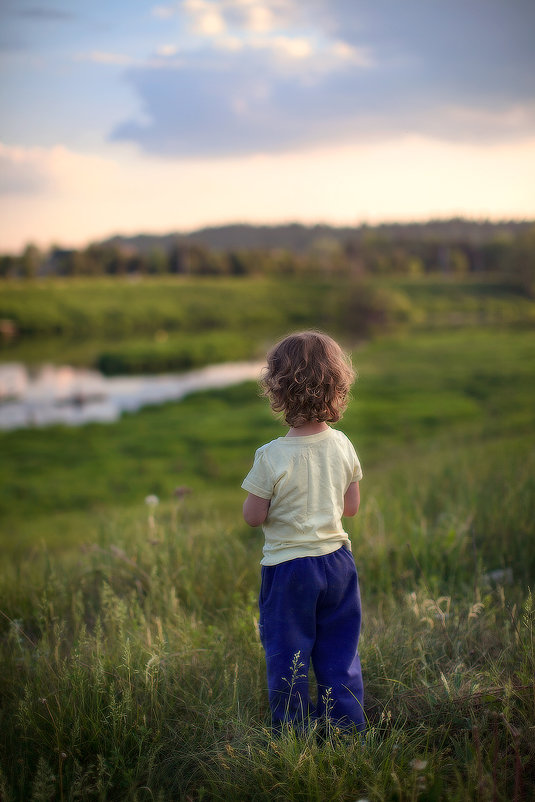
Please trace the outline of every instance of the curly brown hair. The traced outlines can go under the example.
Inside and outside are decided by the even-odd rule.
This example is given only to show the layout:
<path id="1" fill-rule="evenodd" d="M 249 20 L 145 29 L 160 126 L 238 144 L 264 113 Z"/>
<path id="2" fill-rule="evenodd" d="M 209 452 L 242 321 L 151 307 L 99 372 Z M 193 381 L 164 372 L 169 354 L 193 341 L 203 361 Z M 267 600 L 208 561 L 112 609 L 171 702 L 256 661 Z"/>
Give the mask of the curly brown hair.
<path id="1" fill-rule="evenodd" d="M 269 398 L 272 409 L 276 412 L 282 412 L 288 425 L 296 427 L 312 421 L 327 422 L 338 422 L 347 406 L 350 388 L 355 378 L 350 358 L 332 338 L 320 331 L 306 331 L 289 335 L 273 347 L 267 355 L 267 365 L 262 376 L 261 383 L 263 394 Z"/>

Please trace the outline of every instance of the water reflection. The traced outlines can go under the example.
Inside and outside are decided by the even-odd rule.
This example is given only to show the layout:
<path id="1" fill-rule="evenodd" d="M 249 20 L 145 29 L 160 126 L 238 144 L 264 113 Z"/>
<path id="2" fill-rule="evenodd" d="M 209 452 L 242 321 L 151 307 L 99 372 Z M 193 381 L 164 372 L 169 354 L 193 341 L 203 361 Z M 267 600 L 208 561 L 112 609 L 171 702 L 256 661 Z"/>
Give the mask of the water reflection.
<path id="1" fill-rule="evenodd" d="M 106 377 L 96 371 L 60 366 L 46 365 L 32 371 L 22 364 L 0 364 L 0 429 L 6 430 L 59 423 L 70 425 L 79 425 L 91 422 L 114 422 L 126 411 L 135 411 L 144 406 L 179 399 L 194 391 L 224 387 L 244 381 L 258 378 L 262 365 L 259 361 L 216 365 L 186 373 L 149 376 Z"/>

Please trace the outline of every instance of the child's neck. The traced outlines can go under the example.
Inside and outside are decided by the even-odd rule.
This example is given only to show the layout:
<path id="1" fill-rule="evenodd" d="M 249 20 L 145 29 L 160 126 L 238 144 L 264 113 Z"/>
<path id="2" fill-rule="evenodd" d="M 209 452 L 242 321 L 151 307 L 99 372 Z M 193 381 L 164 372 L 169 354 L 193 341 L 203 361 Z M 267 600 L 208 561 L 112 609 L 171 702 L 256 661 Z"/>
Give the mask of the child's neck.
<path id="1" fill-rule="evenodd" d="M 296 437 L 312 435 L 319 433 L 329 428 L 326 422 L 310 421 L 300 426 L 291 427 L 285 437 Z"/>

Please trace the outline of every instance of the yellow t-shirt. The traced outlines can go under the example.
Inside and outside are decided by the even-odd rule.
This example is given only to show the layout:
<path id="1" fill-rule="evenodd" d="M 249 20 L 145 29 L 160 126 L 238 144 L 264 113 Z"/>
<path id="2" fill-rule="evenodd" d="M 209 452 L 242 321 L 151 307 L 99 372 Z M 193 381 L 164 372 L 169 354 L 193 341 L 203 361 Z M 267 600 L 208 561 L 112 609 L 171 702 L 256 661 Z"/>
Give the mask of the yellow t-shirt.
<path id="1" fill-rule="evenodd" d="M 333 552 L 343 545 L 350 548 L 349 538 L 342 525 L 344 496 L 351 482 L 359 481 L 362 477 L 361 466 L 352 444 L 342 432 L 329 428 L 316 434 L 298 437 L 281 437 L 266 444 L 256 451 L 253 467 L 242 484 L 242 488 L 255 495 L 271 501 L 267 517 L 263 525 L 265 540 L 262 565 L 273 565 L 299 557 L 324 555 Z"/>

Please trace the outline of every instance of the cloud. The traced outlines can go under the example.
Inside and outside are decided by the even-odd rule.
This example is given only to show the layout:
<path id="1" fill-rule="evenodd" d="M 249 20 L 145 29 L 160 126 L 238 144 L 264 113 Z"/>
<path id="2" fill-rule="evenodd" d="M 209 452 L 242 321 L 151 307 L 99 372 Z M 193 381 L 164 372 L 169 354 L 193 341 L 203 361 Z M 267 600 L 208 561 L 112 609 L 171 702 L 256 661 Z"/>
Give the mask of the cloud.
<path id="1" fill-rule="evenodd" d="M 366 145 L 316 148 L 276 154 L 204 160 L 188 159 L 167 161 L 140 157 L 128 149 L 115 149 L 114 159 L 75 152 L 60 146 L 49 149 L 19 149 L 33 167 L 48 178 L 50 189 L 37 195 L 15 194 L 0 196 L 0 214 L 3 224 L 0 239 L 0 251 L 19 250 L 28 240 L 47 245 L 54 241 L 69 246 L 117 233 L 168 232 L 239 220 L 261 223 L 291 221 L 355 224 L 359 221 L 410 220 L 466 215 L 476 217 L 533 219 L 535 210 L 532 188 L 535 184 L 535 139 L 514 145 L 479 146 L 443 143 L 419 137 L 397 138 L 388 142 L 374 142 Z"/>
<path id="2" fill-rule="evenodd" d="M 115 140 L 134 141 L 149 153 L 171 156 L 182 155 L 218 155 L 280 149 L 281 145 L 295 144 L 299 141 L 305 120 L 296 123 L 295 115 L 288 106 L 289 101 L 296 98 L 296 92 L 290 97 L 285 95 L 285 79 L 282 71 L 278 78 L 268 69 L 271 58 L 264 52 L 237 51 L 219 55 L 219 67 L 215 62 L 208 68 L 202 55 L 194 67 L 190 60 L 187 68 L 134 69 L 129 71 L 128 75 L 142 101 L 143 116 L 148 122 L 127 121 L 116 128 L 111 137 Z M 301 102 L 303 108 L 308 104 Z"/>
<path id="3" fill-rule="evenodd" d="M 183 60 L 174 58 L 180 52 L 177 46 L 169 44 L 165 44 L 155 47 L 154 55 L 146 58 L 139 58 L 123 53 L 100 51 L 94 51 L 83 53 L 79 53 L 74 56 L 75 61 L 87 61 L 101 65 L 115 67 L 135 67 L 149 70 L 172 66 L 176 67 L 183 66 Z"/>
<path id="4" fill-rule="evenodd" d="M 97 191 L 112 180 L 118 170 L 112 161 L 102 157 L 74 152 L 60 144 L 50 148 L 12 146 L 0 143 L 0 195 L 28 196 L 51 195 L 66 196 L 87 191 Z"/>
<path id="5" fill-rule="evenodd" d="M 81 60 L 88 60 L 96 63 L 116 65 L 124 66 L 136 63 L 136 60 L 129 56 L 123 53 L 117 53 L 101 51 L 93 51 L 87 54 L 81 54 L 78 58 Z"/>
<path id="6" fill-rule="evenodd" d="M 253 4 L 247 10 L 247 25 L 248 29 L 256 33 L 264 33 L 271 30 L 275 27 L 275 21 L 273 12 L 268 6 Z"/>
<path id="7" fill-rule="evenodd" d="M 166 44 L 156 47 L 156 55 L 162 57 L 169 57 L 173 56 L 177 54 L 178 50 L 177 46 L 172 44 Z"/>
<path id="8" fill-rule="evenodd" d="M 49 175 L 40 162 L 41 149 L 28 149 L 0 144 L 0 195 L 32 195 L 41 193 L 50 188 L 51 184 Z"/>
<path id="9" fill-rule="evenodd" d="M 295 0 L 181 0 L 183 1 L 169 6 L 160 6 L 153 8 L 153 14 L 164 19 L 183 13 L 188 17 L 192 31 L 198 35 L 216 36 L 222 33 L 228 28 L 247 34 L 264 34 L 272 32 L 286 30 L 302 17 Z"/>
<path id="10" fill-rule="evenodd" d="M 43 6 L 33 6 L 17 10 L 16 14 L 17 16 L 39 21 L 52 22 L 66 22 L 76 19 L 76 15 L 61 9 L 57 9 Z"/>
<path id="11" fill-rule="evenodd" d="M 186 0 L 180 4 L 160 8 L 187 15 L 194 32 L 200 37 L 198 45 L 181 54 L 181 64 L 154 63 L 132 67 L 125 76 L 140 100 L 145 123 L 125 119 L 111 134 L 111 139 L 134 142 L 146 152 L 165 156 L 206 155 L 275 151 L 307 144 L 360 140 L 409 132 L 456 141 L 496 141 L 529 135 L 535 131 L 535 50 L 532 46 L 532 32 L 535 28 L 535 4 L 524 0 L 506 6 L 499 0 L 450 0 L 449 4 L 423 3 L 418 0 L 383 0 L 379 5 L 373 0 L 309 0 L 306 19 L 301 5 L 292 0 Z"/>
<path id="12" fill-rule="evenodd" d="M 163 19 L 168 19 L 172 17 L 177 13 L 178 9 L 176 6 L 160 6 L 162 5 L 153 7 L 152 14 L 157 17 Z"/>
<path id="13" fill-rule="evenodd" d="M 348 62 L 325 72 L 307 68 L 309 49 L 304 41 L 282 64 L 274 65 L 271 51 L 238 50 L 225 54 L 218 63 L 214 55 L 177 68 L 169 67 L 138 68 L 128 71 L 128 79 L 142 102 L 144 124 L 129 119 L 116 127 L 111 136 L 113 140 L 134 142 L 148 153 L 165 156 L 198 155 L 214 156 L 237 153 L 270 152 L 324 142 L 364 141 L 376 137 L 389 137 L 410 132 L 442 138 L 448 141 L 492 142 L 525 136 L 535 131 L 535 104 L 506 92 L 498 93 L 488 86 L 486 90 L 452 92 L 446 83 L 437 93 L 425 81 L 408 87 L 402 73 L 393 74 L 386 83 L 376 69 L 365 70 Z"/>
<path id="14" fill-rule="evenodd" d="M 22 38 L 18 37 L 13 39 L 9 38 L 0 39 L 0 52 L 5 53 L 17 53 L 21 51 L 28 50 L 30 46 Z"/>
<path id="15" fill-rule="evenodd" d="M 226 24 L 221 10 L 218 4 L 205 0 L 184 0 L 182 5 L 184 10 L 190 17 L 190 23 L 194 32 L 204 36 L 217 36 L 225 32 L 226 28 Z"/>

